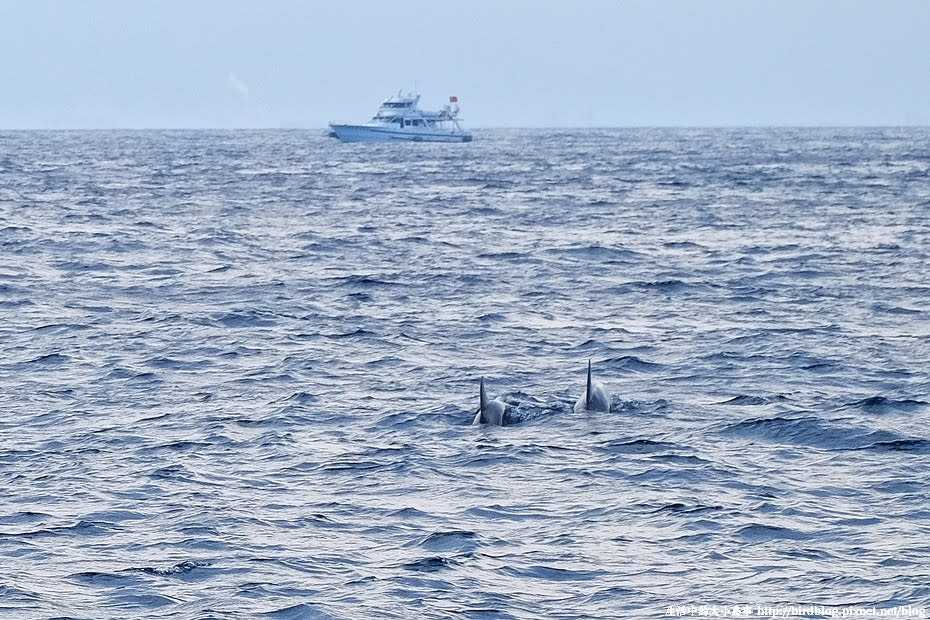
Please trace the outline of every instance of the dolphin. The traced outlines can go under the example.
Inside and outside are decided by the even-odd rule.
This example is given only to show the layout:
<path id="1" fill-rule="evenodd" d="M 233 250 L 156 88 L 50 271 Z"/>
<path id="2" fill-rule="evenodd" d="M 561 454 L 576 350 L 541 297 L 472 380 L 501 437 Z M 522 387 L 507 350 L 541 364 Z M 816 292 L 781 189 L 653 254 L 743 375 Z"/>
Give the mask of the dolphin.
<path id="1" fill-rule="evenodd" d="M 503 426 L 505 422 L 506 407 L 504 403 L 496 399 L 489 401 L 486 395 L 483 376 L 481 377 L 480 384 L 480 403 L 473 422 L 473 425 L 484 423 Z"/>
<path id="2" fill-rule="evenodd" d="M 586 389 L 574 405 L 574 412 L 589 411 L 609 411 L 610 407 L 610 401 L 603 387 L 599 383 L 592 381 L 591 362 L 589 359 L 588 363 Z"/>

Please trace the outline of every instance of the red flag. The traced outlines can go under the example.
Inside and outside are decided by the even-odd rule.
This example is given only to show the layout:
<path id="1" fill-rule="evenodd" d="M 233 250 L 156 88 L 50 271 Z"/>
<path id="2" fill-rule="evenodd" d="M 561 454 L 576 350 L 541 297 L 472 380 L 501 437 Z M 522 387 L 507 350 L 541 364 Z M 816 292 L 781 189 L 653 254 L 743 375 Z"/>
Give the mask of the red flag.
<path id="1" fill-rule="evenodd" d="M 449 98 L 449 102 L 452 103 L 457 103 L 458 99 L 457 100 L 457 96 L 450 96 Z"/>

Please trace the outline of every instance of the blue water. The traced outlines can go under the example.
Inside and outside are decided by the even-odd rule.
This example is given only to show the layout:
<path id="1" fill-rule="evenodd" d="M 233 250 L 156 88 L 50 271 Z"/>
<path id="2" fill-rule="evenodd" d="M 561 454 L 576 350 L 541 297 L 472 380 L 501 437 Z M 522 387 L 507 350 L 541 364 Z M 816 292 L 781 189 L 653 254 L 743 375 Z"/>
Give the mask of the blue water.
<path id="1" fill-rule="evenodd" d="M 0 144 L 0 616 L 19 618 L 525 618 L 662 617 L 670 605 L 930 606 L 930 129 L 742 129 L 732 130 L 478 131 L 467 145 L 347 145 L 303 131 L 2 132 Z M 589 358 L 613 401 L 610 413 L 572 413 Z M 491 394 L 510 404 L 509 427 L 472 427 L 481 375 Z"/>

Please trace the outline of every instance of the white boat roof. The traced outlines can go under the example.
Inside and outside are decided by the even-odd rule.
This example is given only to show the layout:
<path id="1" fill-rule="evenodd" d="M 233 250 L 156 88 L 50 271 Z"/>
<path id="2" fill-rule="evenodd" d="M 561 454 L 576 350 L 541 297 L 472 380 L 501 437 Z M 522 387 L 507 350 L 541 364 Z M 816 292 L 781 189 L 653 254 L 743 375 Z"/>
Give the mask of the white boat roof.
<path id="1" fill-rule="evenodd" d="M 443 110 L 435 111 L 421 111 L 417 106 L 421 96 L 416 93 L 410 93 L 404 94 L 401 90 L 398 93 L 384 100 L 371 122 L 380 122 L 390 118 L 418 118 L 436 121 L 457 120 L 458 106 L 453 110 L 448 106 Z"/>

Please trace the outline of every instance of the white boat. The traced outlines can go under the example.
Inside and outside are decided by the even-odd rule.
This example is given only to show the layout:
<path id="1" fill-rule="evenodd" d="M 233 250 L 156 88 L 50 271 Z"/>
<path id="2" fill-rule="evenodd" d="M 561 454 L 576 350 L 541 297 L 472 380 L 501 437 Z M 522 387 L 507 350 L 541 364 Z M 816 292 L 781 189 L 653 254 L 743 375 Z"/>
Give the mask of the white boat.
<path id="1" fill-rule="evenodd" d="M 367 123 L 358 125 L 330 123 L 331 135 L 345 142 L 373 142 L 396 141 L 433 142 L 470 142 L 472 138 L 471 134 L 463 130 L 459 124 L 457 97 L 452 96 L 442 110 L 436 112 L 422 111 L 417 106 L 420 98 L 418 94 L 403 94 L 399 93 L 385 100 L 373 118 Z"/>

